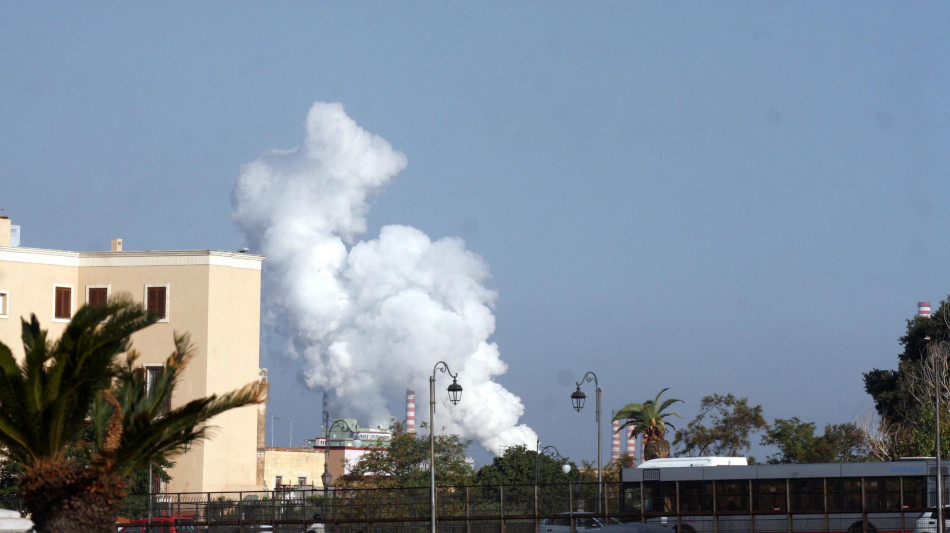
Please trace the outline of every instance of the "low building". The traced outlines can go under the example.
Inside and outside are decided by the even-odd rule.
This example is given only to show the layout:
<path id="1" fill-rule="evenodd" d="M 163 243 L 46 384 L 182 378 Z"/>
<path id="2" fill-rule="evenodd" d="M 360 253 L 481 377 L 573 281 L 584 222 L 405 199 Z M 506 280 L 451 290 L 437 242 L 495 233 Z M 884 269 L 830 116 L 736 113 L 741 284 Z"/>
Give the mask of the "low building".
<path id="1" fill-rule="evenodd" d="M 319 489 L 323 487 L 323 474 L 330 473 L 331 487 L 333 482 L 349 472 L 352 465 L 357 462 L 362 455 L 370 450 L 388 447 L 391 436 L 387 430 L 379 428 L 360 428 L 356 419 L 341 419 L 333 421 L 328 437 L 321 436 L 308 439 L 308 446 L 297 448 L 273 447 L 262 447 L 259 456 L 259 473 L 258 484 L 263 485 L 265 490 Z"/>
<path id="2" fill-rule="evenodd" d="M 323 488 L 321 477 L 324 471 L 325 454 L 323 449 L 303 448 L 265 447 L 262 454 L 263 470 L 263 478 L 259 480 L 265 490 L 286 490 L 290 488 L 300 488 L 304 489 Z"/>
<path id="3" fill-rule="evenodd" d="M 259 368 L 261 271 L 263 256 L 245 253 L 208 250 L 149 251 L 124 251 L 121 239 L 113 239 L 110 251 L 84 252 L 19 247 L 20 237 L 7 217 L 0 217 L 0 340 L 22 358 L 21 319 L 35 314 L 54 340 L 60 336 L 78 308 L 87 303 L 96 304 L 123 292 L 162 318 L 156 324 L 133 335 L 133 346 L 142 354 L 138 362 L 146 373 L 160 373 L 165 359 L 174 349 L 173 332 L 189 332 L 196 352 L 171 401 L 172 407 L 212 394 L 228 392 L 263 377 Z M 176 466 L 169 471 L 172 479 L 161 491 L 171 492 L 212 492 L 260 490 L 256 466 L 259 443 L 263 442 L 258 405 L 226 412 L 212 420 L 212 438 L 174 459 Z"/>

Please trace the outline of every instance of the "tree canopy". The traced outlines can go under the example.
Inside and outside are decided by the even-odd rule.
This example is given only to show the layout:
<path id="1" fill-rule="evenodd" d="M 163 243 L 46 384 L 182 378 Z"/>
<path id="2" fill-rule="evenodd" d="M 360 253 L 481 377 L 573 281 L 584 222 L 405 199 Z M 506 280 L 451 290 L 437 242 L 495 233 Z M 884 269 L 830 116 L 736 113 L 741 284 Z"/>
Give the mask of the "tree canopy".
<path id="1" fill-rule="evenodd" d="M 475 484 L 495 486 L 504 485 L 525 485 L 534 484 L 537 475 L 539 484 L 543 485 L 572 482 L 579 474 L 577 465 L 564 458 L 553 457 L 548 453 L 539 453 L 522 445 L 507 448 L 503 456 L 496 456 L 490 464 L 485 465 L 479 469 L 475 476 Z M 571 468 L 568 473 L 564 473 L 562 468 L 567 463 Z"/>
<path id="2" fill-rule="evenodd" d="M 929 347 L 950 340 L 950 301 L 942 300 L 935 313 L 929 316 L 917 315 L 906 321 L 906 333 L 898 340 L 904 349 L 898 355 L 898 369 L 873 369 L 863 374 L 865 389 L 873 398 L 877 412 L 886 422 L 902 426 L 913 425 L 916 408 L 921 402 L 919 398 L 914 397 L 911 388 L 915 380 L 914 372 L 929 355 Z M 945 351 L 941 354 L 944 369 L 948 365 Z"/>
<path id="3" fill-rule="evenodd" d="M 944 299 L 932 316 L 917 315 L 906 321 L 906 332 L 899 340 L 904 349 L 898 355 L 897 369 L 873 369 L 863 374 L 866 392 L 874 399 L 876 410 L 880 418 L 879 427 L 873 428 L 880 438 L 869 439 L 869 452 L 874 458 L 895 459 L 902 456 L 931 456 L 935 451 L 933 440 L 935 425 L 934 401 L 938 396 L 944 398 L 950 397 L 950 310 L 950 301 Z M 948 416 L 946 401 L 941 401 L 940 408 L 944 418 Z M 946 427 L 942 423 L 941 434 L 946 436 Z"/>
<path id="4" fill-rule="evenodd" d="M 819 436 L 814 434 L 816 427 L 814 422 L 804 422 L 796 417 L 788 419 L 776 419 L 773 425 L 766 431 L 761 440 L 761 444 L 776 446 L 780 451 L 768 457 L 767 462 L 771 464 L 786 463 L 853 462 L 862 461 L 868 458 L 864 431 L 853 423 L 825 425 L 824 434 Z"/>
<path id="5" fill-rule="evenodd" d="M 701 402 L 700 411 L 696 418 L 675 434 L 674 445 L 682 445 L 682 453 L 689 456 L 715 455 L 720 456 L 738 456 L 751 447 L 750 435 L 755 431 L 763 429 L 768 426 L 762 415 L 762 405 L 749 406 L 747 398 L 736 398 L 732 393 L 725 395 L 715 394 L 704 397 Z"/>
<path id="6" fill-rule="evenodd" d="M 388 447 L 379 446 L 362 455 L 349 469 L 349 473 L 341 478 L 338 486 L 345 487 L 376 488 L 405 487 L 428 487 L 430 483 L 430 446 L 429 435 L 407 432 L 404 423 L 392 421 L 389 428 L 391 435 Z M 474 469 L 466 460 L 465 451 L 470 442 L 461 440 L 458 435 L 436 434 L 435 439 L 436 471 L 436 485 L 465 485 L 470 483 L 474 474 Z"/>

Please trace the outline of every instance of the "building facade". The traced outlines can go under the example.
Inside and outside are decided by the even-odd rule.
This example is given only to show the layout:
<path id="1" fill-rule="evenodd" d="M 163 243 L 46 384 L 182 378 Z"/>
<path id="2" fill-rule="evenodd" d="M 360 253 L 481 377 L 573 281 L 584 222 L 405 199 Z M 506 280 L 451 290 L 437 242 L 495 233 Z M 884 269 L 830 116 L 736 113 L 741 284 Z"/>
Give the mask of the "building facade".
<path id="1" fill-rule="evenodd" d="M 172 398 L 173 408 L 196 398 L 230 391 L 262 378 L 259 366 L 261 269 L 263 256 L 245 253 L 204 250 L 168 251 L 124 251 L 121 240 L 114 239 L 109 252 L 79 252 L 22 247 L 11 241 L 11 220 L 0 216 L 0 340 L 14 351 L 15 356 L 22 357 L 21 320 L 35 314 L 52 339 L 59 337 L 78 307 L 124 293 L 161 317 L 158 323 L 133 335 L 133 345 L 141 355 L 138 362 L 146 372 L 158 372 L 165 359 L 174 349 L 173 334 L 188 332 L 196 352 Z M 259 436 L 259 407 L 251 406 L 226 412 L 212 420 L 212 437 L 172 460 L 176 463 L 169 473 L 173 479 L 162 490 L 169 492 L 206 492 L 259 490 L 257 467 Z"/>

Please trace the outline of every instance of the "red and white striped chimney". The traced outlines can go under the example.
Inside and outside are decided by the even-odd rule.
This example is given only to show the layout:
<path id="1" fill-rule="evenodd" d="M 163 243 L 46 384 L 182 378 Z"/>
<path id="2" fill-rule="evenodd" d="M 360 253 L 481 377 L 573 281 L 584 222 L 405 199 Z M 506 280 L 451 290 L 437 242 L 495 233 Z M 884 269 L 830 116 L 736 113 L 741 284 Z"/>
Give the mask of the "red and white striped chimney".
<path id="1" fill-rule="evenodd" d="M 619 462 L 621 455 L 621 436 L 619 431 L 621 423 L 619 419 L 612 422 L 612 457 L 611 461 L 615 463 Z M 615 416 L 616 411 L 612 412 Z"/>
<path id="2" fill-rule="evenodd" d="M 918 315 L 923 316 L 927 316 L 927 317 L 931 316 L 931 309 L 930 302 L 918 302 Z"/>
<path id="3" fill-rule="evenodd" d="M 416 429 L 415 414 L 415 391 L 412 389 L 407 389 L 406 408 L 406 431 L 409 433 L 415 433 Z"/>

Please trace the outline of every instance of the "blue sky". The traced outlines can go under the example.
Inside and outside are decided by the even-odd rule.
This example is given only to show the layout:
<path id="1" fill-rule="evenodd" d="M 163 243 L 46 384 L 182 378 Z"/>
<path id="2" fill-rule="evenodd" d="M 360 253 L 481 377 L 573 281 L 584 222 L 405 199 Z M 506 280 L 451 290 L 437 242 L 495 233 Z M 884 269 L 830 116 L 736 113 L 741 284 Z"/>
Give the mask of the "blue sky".
<path id="1" fill-rule="evenodd" d="M 736 2 L 732 3 L 562 2 L 280 2 L 105 2 L 97 4 L 0 2 L 0 209 L 22 228 L 23 246 L 104 251 L 113 237 L 123 237 L 127 249 L 238 249 L 246 239 L 232 221 L 231 193 L 243 167 L 271 149 L 300 146 L 307 114 L 314 102 L 340 102 L 351 119 L 404 154 L 409 165 L 373 198 L 365 240 L 390 223 L 416 227 L 434 240 L 457 236 L 490 267 L 496 329 L 491 336 L 509 370 L 495 380 L 522 400 L 522 422 L 574 460 L 595 459 L 593 404 L 577 415 L 568 402 L 576 380 L 591 369 L 604 389 L 605 428 L 610 411 L 669 387 L 686 422 L 694 417 L 703 395 L 733 393 L 763 406 L 767 420 L 796 416 L 822 424 L 853 421 L 874 408 L 862 385 L 861 372 L 897 366 L 898 340 L 919 299 L 938 304 L 950 291 L 940 265 L 947 264 L 948 171 L 950 8 L 940 2 Z M 295 415 L 294 443 L 318 433 L 321 392 L 304 387 L 299 363 L 263 346 L 262 358 L 274 381 L 270 412 L 278 416 L 276 443 L 289 441 L 288 416 Z M 341 404 L 333 417 L 349 415 Z"/>

